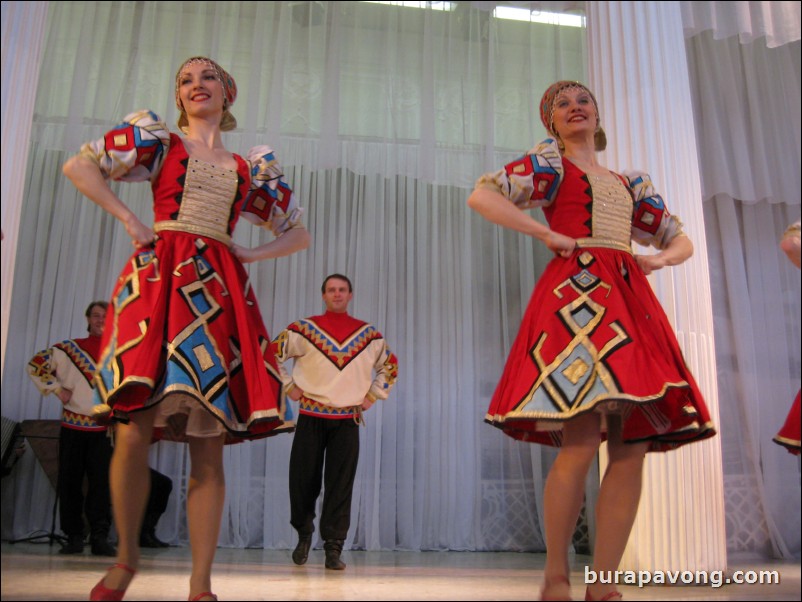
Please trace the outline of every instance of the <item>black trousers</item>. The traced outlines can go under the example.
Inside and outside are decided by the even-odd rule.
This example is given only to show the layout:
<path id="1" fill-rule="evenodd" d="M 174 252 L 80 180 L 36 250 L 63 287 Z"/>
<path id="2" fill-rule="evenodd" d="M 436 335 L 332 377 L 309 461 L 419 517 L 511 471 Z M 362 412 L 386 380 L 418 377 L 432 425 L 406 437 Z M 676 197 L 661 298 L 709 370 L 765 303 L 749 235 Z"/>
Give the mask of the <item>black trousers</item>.
<path id="1" fill-rule="evenodd" d="M 296 426 L 290 459 L 289 482 L 291 509 L 291 524 L 301 536 L 310 535 L 314 532 L 315 505 L 323 483 L 325 487 L 320 525 L 321 537 L 325 540 L 345 540 L 349 529 L 352 494 L 359 455 L 359 426 L 351 418 L 339 419 L 320 418 L 300 413 Z"/>
<path id="2" fill-rule="evenodd" d="M 61 426 L 59 448 L 59 497 L 61 529 L 69 537 L 84 536 L 84 511 L 90 527 L 91 538 L 107 538 L 111 525 L 111 509 L 109 479 L 109 469 L 112 452 L 111 442 L 105 431 L 81 431 Z M 87 477 L 88 486 L 86 498 L 83 492 L 84 477 Z"/>
<path id="3" fill-rule="evenodd" d="M 152 468 L 150 468 L 151 487 L 142 527 L 143 532 L 149 532 L 152 534 L 160 517 L 166 510 L 173 485 L 172 480 L 168 477 Z"/>

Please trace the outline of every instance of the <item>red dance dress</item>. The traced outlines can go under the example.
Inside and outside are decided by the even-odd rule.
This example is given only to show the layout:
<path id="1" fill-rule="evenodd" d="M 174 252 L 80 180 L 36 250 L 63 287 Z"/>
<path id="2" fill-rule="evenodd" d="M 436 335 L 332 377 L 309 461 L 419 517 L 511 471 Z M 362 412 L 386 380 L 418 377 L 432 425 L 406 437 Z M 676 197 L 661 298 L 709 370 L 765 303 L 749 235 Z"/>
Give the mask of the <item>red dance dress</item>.
<path id="1" fill-rule="evenodd" d="M 631 251 L 631 239 L 663 249 L 676 236 L 682 235 L 680 220 L 669 214 L 646 174 L 596 176 L 586 174 L 562 156 L 553 140 L 547 139 L 523 158 L 479 179 L 477 186 L 498 191 L 522 209 L 541 205 L 552 230 L 578 240 L 578 247 L 569 258 L 554 257 L 537 282 L 485 420 L 517 439 L 555 446 L 562 445 L 562 423 L 587 412 L 616 413 L 623 415 L 623 439 L 627 442 L 650 441 L 649 451 L 665 451 L 715 434 L 705 402 L 685 362 L 667 318 Z"/>
<path id="2" fill-rule="evenodd" d="M 157 437 L 183 441 L 187 436 L 206 437 L 227 433 L 227 442 L 272 435 L 294 428 L 282 392 L 277 366 L 247 273 L 231 251 L 231 234 L 240 215 L 271 229 L 276 237 L 298 224 L 301 213 L 272 153 L 267 146 L 253 148 L 246 159 L 235 155 L 237 170 L 224 169 L 190 157 L 179 136 L 169 133 L 164 123 L 148 110 L 132 114 L 100 140 L 82 146 L 81 154 L 96 162 L 107 179 L 152 182 L 155 243 L 134 253 L 118 278 L 108 312 L 95 382 L 97 402 L 112 407 L 112 419 L 125 422 L 131 413 L 159 405 L 156 419 Z"/>
<path id="3" fill-rule="evenodd" d="M 783 426 L 773 440 L 777 443 L 787 448 L 789 452 L 795 455 L 799 455 L 802 451 L 802 445 L 800 441 L 802 428 L 802 418 L 800 410 L 800 393 L 798 392 Z"/>

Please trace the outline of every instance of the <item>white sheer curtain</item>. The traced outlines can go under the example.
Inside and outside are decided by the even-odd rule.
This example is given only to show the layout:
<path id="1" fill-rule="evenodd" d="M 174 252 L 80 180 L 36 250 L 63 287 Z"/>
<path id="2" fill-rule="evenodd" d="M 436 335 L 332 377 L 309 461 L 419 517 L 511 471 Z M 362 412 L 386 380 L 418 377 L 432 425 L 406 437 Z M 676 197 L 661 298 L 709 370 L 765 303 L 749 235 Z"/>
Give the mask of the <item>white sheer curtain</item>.
<path id="1" fill-rule="evenodd" d="M 3 251 L 0 260 L 2 267 L 2 284 L 0 318 L 2 328 L 1 355 L 3 363 L 5 358 L 11 295 L 16 254 L 16 242 L 24 183 L 24 176 L 36 88 L 34 81 L 29 85 L 20 85 L 19 81 L 34 80 L 38 77 L 41 59 L 48 2 L 4 2 L 0 5 L 2 32 L 2 202 L 2 229 Z M 5 152 L 19 146 L 24 149 L 17 152 Z M 7 90 L 15 90 L 14 94 L 6 94 Z M 23 140 L 22 146 L 16 143 Z"/>
<path id="2" fill-rule="evenodd" d="M 704 31 L 712 31 L 715 40 L 722 39 L 737 35 L 742 43 L 748 44 L 759 38 L 765 37 L 765 43 L 768 48 L 774 48 L 800 39 L 799 3 L 794 0 L 774 1 L 756 1 L 752 0 L 736 2 L 722 0 L 718 1 L 681 1 L 684 28 L 688 37 L 694 36 Z"/>
<path id="3" fill-rule="evenodd" d="M 800 385 L 800 273 L 779 250 L 778 243 L 786 227 L 800 217 L 800 4 L 795 2 L 757 2 L 727 3 L 730 14 L 726 19 L 715 5 L 726 4 L 685 2 L 687 19 L 693 10 L 716 18 L 690 20 L 685 24 L 699 148 L 715 323 L 727 518 L 728 550 L 732 553 L 764 554 L 800 558 L 800 462 L 771 440 L 781 426 Z M 736 19 L 736 13 L 752 17 Z"/>
<path id="4" fill-rule="evenodd" d="M 351 275 L 356 285 L 352 313 L 377 325 L 400 359 L 400 379 L 389 400 L 367 413 L 348 545 L 371 549 L 542 550 L 541 502 L 543 474 L 553 458 L 551 450 L 515 442 L 481 422 L 532 287 L 549 256 L 544 248 L 487 224 L 467 210 L 465 200 L 475 178 L 522 154 L 543 135 L 535 104 L 548 83 L 561 78 L 584 79 L 584 29 L 495 19 L 485 3 L 455 3 L 452 10 L 415 9 L 356 2 L 51 2 L 30 148 L 2 389 L 3 414 L 16 420 L 60 417 L 57 402 L 40 398 L 23 372 L 27 359 L 46 344 L 84 332 L 83 308 L 93 299 L 106 297 L 131 248 L 122 227 L 81 196 L 61 175 L 61 164 L 83 141 L 100 136 L 132 109 L 150 108 L 174 125 L 173 81 L 176 68 L 187 57 L 201 53 L 216 58 L 237 80 L 239 95 L 233 110 L 240 128 L 225 135 L 227 147 L 244 154 L 252 144 L 271 143 L 307 212 L 305 222 L 314 239 L 312 250 L 249 268 L 269 332 L 273 334 L 297 318 L 321 311 L 318 288 L 325 275 L 335 270 Z M 280 548 L 294 545 L 286 484 L 290 435 L 226 448 L 227 496 L 220 545 Z M 30 452 L 3 482 L 3 537 L 22 536 L 49 525 L 53 494 Z M 183 512 L 188 460 L 185 446 L 161 442 L 153 447 L 151 464 L 175 480 L 174 495 L 158 529 L 160 537 L 179 544 L 187 541 Z M 115 185 L 124 200 L 145 219 L 150 219 L 150 191 L 146 184 Z M 264 234 L 243 224 L 237 232 L 238 243 L 258 244 Z"/>

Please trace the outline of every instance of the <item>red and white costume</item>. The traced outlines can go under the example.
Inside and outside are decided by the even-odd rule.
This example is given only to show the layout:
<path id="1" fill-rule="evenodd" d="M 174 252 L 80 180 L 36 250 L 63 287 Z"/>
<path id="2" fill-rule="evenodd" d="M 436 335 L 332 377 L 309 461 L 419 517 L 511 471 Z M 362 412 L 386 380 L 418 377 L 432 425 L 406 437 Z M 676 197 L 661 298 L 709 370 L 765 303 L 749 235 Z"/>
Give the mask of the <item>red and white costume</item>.
<path id="1" fill-rule="evenodd" d="M 554 140 L 546 139 L 523 158 L 479 179 L 476 186 L 497 191 L 521 208 L 542 207 L 552 230 L 577 240 L 577 247 L 570 257 L 552 259 L 537 282 L 485 420 L 517 439 L 560 446 L 563 422 L 586 412 L 619 413 L 623 415 L 623 441 L 650 441 L 650 451 L 663 451 L 716 434 L 703 398 L 687 366 L 667 318 L 632 253 L 631 240 L 664 249 L 674 237 L 682 235 L 680 220 L 670 214 L 646 174 L 590 176 L 562 156 Z"/>
<path id="2" fill-rule="evenodd" d="M 92 417 L 92 411 L 95 404 L 93 383 L 95 371 L 95 364 L 100 352 L 101 337 L 91 336 L 81 339 L 65 340 L 37 353 L 28 363 L 27 372 L 42 395 L 56 394 L 63 389 L 71 391 L 70 401 L 62 407 L 62 426 L 72 430 L 106 432 L 106 426 L 99 425 Z"/>
<path id="3" fill-rule="evenodd" d="M 396 356 L 390 351 L 383 336 L 372 325 L 356 319 L 345 313 L 326 312 L 322 315 L 300 320 L 287 327 L 273 342 L 283 383 L 290 390 L 297 385 L 305 392 L 299 408 L 300 413 L 334 416 L 352 416 L 355 406 L 360 406 L 366 397 L 373 401 L 386 398 L 397 377 L 398 365 Z M 283 365 L 288 359 L 295 359 L 291 374 Z"/>
<path id="4" fill-rule="evenodd" d="M 109 470 L 112 448 L 106 427 L 97 423 L 92 416 L 95 403 L 93 381 L 102 338 L 90 335 L 86 338 L 62 341 L 36 354 L 28 363 L 27 372 L 42 395 L 58 394 L 60 390 L 70 391 L 70 400 L 63 405 L 59 445 L 58 490 L 61 528 L 68 537 L 69 543 L 64 547 L 77 546 L 69 554 L 82 551 L 84 533 L 84 513 L 89 523 L 94 554 L 106 551 L 96 552 L 96 545 L 106 545 L 111 523 L 111 506 L 109 486 Z M 85 479 L 87 483 L 86 496 L 83 489 Z"/>
<path id="5" fill-rule="evenodd" d="M 159 405 L 156 427 L 166 426 L 171 414 L 187 414 L 186 426 L 179 432 L 165 428 L 164 435 L 174 438 L 215 436 L 226 431 L 229 442 L 275 434 L 292 428 L 292 422 L 286 421 L 279 377 L 264 324 L 245 268 L 230 250 L 232 233 L 240 215 L 271 230 L 277 237 L 298 224 L 301 212 L 270 147 L 254 147 L 245 159 L 235 154 L 236 170 L 225 169 L 191 157 L 179 136 L 170 133 L 163 122 L 152 112 L 140 111 L 130 115 L 102 138 L 83 146 L 80 154 L 96 162 L 106 178 L 128 181 L 150 181 L 153 192 L 156 243 L 133 254 L 117 280 L 108 312 L 96 382 L 100 402 L 112 406 L 114 419 L 125 421 L 129 413 Z"/>

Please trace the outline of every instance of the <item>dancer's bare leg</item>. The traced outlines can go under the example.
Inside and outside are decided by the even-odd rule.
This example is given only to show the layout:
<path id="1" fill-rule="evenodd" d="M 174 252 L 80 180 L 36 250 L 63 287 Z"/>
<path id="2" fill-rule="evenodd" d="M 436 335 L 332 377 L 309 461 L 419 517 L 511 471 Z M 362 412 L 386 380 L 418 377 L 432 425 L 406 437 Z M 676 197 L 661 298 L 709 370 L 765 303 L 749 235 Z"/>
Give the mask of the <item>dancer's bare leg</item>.
<path id="1" fill-rule="evenodd" d="M 600 414 L 591 413 L 577 417 L 565 423 L 563 427 L 563 444 L 546 480 L 544 495 L 544 513 L 547 551 L 545 571 L 545 583 L 542 593 L 543 599 L 556 598 L 567 599 L 570 595 L 570 588 L 567 581 L 570 571 L 568 560 L 568 552 L 584 498 L 585 480 L 590 466 L 597 453 L 600 442 Z"/>
<path id="2" fill-rule="evenodd" d="M 596 510 L 596 537 L 594 549 L 593 569 L 598 576 L 601 571 L 617 571 L 624 552 L 637 512 L 641 493 L 644 457 L 649 445 L 647 442 L 628 444 L 622 442 L 622 417 L 617 415 L 607 415 L 608 433 L 608 450 L 609 462 L 600 487 Z M 598 599 L 617 589 L 614 584 L 602 584 L 598 582 L 587 587 L 593 599 Z"/>
<path id="3" fill-rule="evenodd" d="M 142 522 L 150 490 L 150 475 L 148 461 L 148 450 L 152 441 L 153 425 L 156 409 L 148 410 L 131 414 L 129 424 L 115 424 L 115 438 L 114 449 L 110 467 L 110 489 L 113 513 L 118 536 L 117 557 L 116 562 L 137 569 L 140 557 L 139 536 Z M 129 572 L 117 568 L 109 571 L 104 580 L 104 585 L 111 589 L 124 589 L 133 577 Z"/>
<path id="4" fill-rule="evenodd" d="M 211 571 L 217 545 L 225 496 L 225 480 L 223 466 L 223 450 L 225 435 L 212 438 L 200 438 L 190 437 L 189 442 L 191 461 L 190 481 L 187 496 L 187 512 L 192 560 L 192 574 L 190 580 L 190 599 L 204 592 L 211 592 Z"/>

